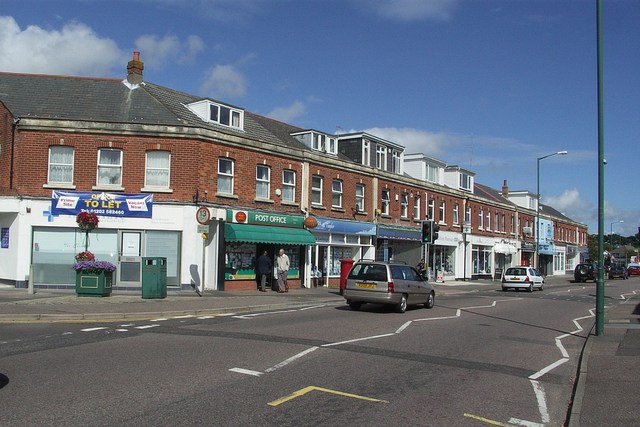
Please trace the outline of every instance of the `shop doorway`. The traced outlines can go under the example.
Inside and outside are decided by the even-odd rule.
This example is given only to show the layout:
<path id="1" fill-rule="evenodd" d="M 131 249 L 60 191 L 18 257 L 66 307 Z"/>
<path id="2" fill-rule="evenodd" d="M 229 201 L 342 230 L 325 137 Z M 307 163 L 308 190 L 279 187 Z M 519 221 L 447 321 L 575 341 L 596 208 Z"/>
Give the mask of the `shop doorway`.
<path id="1" fill-rule="evenodd" d="M 143 233 L 140 231 L 119 231 L 118 236 L 119 260 L 117 269 L 118 274 L 117 286 L 136 287 L 141 286 L 141 269 L 142 259 Z"/>

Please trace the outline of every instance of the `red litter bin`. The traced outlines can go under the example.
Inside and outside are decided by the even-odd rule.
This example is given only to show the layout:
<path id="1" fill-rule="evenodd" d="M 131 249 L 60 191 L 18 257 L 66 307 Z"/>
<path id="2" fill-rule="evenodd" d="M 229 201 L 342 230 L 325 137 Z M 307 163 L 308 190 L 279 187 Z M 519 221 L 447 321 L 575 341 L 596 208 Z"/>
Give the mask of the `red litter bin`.
<path id="1" fill-rule="evenodd" d="M 354 259 L 342 259 L 340 260 L 341 264 L 340 285 L 340 294 L 341 296 L 346 285 L 346 283 L 347 277 L 354 263 Z"/>

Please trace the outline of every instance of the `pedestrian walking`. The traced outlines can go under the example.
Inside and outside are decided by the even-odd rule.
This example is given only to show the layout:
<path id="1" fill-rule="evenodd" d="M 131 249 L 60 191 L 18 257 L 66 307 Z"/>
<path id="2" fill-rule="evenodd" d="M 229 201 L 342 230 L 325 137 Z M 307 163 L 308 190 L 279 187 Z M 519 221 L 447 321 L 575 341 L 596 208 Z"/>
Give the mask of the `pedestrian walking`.
<path id="1" fill-rule="evenodd" d="M 276 262 L 278 281 L 278 293 L 283 293 L 289 291 L 287 280 L 288 271 L 290 267 L 290 262 L 288 257 L 285 253 L 284 249 L 280 249 Z"/>
<path id="2" fill-rule="evenodd" d="M 256 271 L 259 277 L 260 291 L 262 292 L 266 292 L 266 286 L 269 274 L 271 274 L 272 270 L 272 263 L 267 251 L 265 250 L 262 255 L 258 259 L 256 265 Z"/>

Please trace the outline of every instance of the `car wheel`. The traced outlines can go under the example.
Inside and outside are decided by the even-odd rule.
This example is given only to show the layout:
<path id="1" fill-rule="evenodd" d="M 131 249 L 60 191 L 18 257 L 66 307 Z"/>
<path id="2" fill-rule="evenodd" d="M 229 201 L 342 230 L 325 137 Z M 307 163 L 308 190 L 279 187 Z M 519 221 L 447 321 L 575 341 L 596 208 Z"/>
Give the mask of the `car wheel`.
<path id="1" fill-rule="evenodd" d="M 424 308 L 430 309 L 434 307 L 435 297 L 435 296 L 434 292 L 430 292 L 426 302 L 425 301 Z"/>
<path id="2" fill-rule="evenodd" d="M 502 289 L 503 292 L 505 292 L 509 289 L 508 288 L 503 286 Z"/>
<path id="3" fill-rule="evenodd" d="M 348 303 L 351 310 L 352 310 L 356 311 L 360 309 L 362 304 L 361 302 L 349 301 Z"/>
<path id="4" fill-rule="evenodd" d="M 396 307 L 396 311 L 399 313 L 403 313 L 406 311 L 407 307 L 407 296 L 403 294 L 401 297 L 400 301 L 397 305 Z"/>
<path id="5" fill-rule="evenodd" d="M 533 288 L 534 288 L 533 282 L 530 282 L 528 290 L 528 292 L 531 292 L 529 293 L 533 292 Z"/>

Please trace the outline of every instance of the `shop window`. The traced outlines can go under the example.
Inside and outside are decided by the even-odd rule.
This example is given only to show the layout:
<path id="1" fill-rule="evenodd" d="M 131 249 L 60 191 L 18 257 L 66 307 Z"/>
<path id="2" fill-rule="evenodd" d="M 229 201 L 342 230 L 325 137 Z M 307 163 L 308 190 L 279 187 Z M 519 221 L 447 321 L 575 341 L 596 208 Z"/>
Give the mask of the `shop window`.
<path id="1" fill-rule="evenodd" d="M 339 276 L 341 268 L 341 259 L 351 259 L 352 257 L 353 249 L 348 247 L 344 248 L 338 247 L 331 247 L 331 255 L 329 261 L 329 276 Z"/>
<path id="2" fill-rule="evenodd" d="M 49 184 L 73 184 L 74 162 L 74 148 L 66 146 L 51 146 L 49 149 L 48 183 Z"/>

